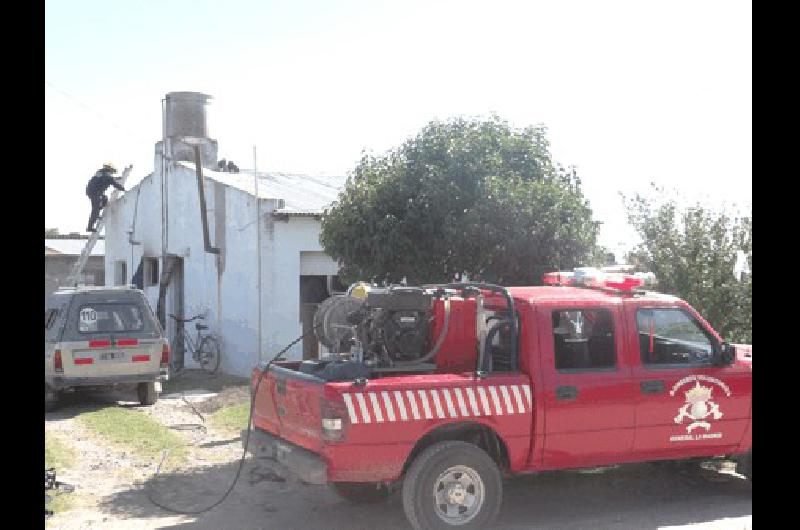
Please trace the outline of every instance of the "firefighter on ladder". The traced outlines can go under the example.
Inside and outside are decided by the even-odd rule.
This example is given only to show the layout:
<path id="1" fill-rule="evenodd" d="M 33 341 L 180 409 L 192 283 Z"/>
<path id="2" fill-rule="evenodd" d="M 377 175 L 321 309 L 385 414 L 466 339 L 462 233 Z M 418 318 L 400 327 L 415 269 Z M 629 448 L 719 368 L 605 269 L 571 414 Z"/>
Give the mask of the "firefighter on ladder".
<path id="1" fill-rule="evenodd" d="M 123 187 L 114 175 L 117 171 L 113 163 L 107 162 L 95 174 L 89 181 L 86 187 L 86 193 L 90 200 L 92 208 L 87 228 L 87 232 L 96 232 L 95 223 L 99 217 L 100 211 L 108 204 L 108 198 L 105 194 L 106 189 L 110 186 L 114 186 L 118 190 L 125 191 Z"/>

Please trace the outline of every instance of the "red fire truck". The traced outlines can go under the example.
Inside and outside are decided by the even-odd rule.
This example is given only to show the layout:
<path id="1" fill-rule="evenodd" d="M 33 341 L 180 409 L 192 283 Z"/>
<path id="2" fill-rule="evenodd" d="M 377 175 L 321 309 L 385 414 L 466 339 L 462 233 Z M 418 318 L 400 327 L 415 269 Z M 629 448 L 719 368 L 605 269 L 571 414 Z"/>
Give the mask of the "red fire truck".
<path id="1" fill-rule="evenodd" d="M 504 475 L 645 461 L 676 460 L 723 456 L 737 460 L 737 470 L 751 480 L 752 346 L 727 344 L 693 308 L 679 298 L 641 289 L 642 276 L 596 272 L 546 274 L 546 286 L 505 288 L 482 283 L 362 289 L 361 296 L 348 295 L 331 298 L 320 306 L 315 323 L 320 341 L 334 353 L 314 361 L 263 363 L 252 372 L 255 401 L 249 451 L 260 457 L 271 458 L 307 483 L 330 483 L 341 495 L 352 500 L 375 501 L 400 488 L 406 515 L 413 528 L 487 528 L 501 508 Z"/>

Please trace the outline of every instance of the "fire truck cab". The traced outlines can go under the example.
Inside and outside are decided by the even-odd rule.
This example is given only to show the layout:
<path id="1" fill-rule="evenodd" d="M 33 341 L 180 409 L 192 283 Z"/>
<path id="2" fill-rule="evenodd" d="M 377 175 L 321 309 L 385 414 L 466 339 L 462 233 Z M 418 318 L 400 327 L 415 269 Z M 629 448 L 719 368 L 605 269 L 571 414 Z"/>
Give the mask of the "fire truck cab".
<path id="1" fill-rule="evenodd" d="M 328 360 L 264 363 L 253 370 L 254 411 L 249 450 L 311 483 L 330 483 L 343 497 L 377 501 L 393 489 L 401 489 L 405 514 L 414 528 L 487 528 L 502 506 L 503 475 L 634 462 L 727 456 L 738 460 L 738 471 L 750 480 L 752 464 L 752 347 L 727 344 L 693 308 L 679 298 L 640 289 L 645 279 L 636 275 L 579 273 L 545 276 L 546 286 L 502 288 L 478 283 L 389 289 L 355 300 L 342 300 L 320 320 L 320 326 L 334 331 L 326 336 L 335 351 L 350 343 L 350 355 L 334 354 Z"/>

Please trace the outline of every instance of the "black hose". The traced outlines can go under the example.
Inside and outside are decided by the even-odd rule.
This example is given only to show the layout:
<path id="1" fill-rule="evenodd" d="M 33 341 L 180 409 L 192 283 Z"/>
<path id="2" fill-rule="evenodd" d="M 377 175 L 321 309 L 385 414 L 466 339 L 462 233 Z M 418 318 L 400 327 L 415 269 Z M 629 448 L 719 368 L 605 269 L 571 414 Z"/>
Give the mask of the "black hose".
<path id="1" fill-rule="evenodd" d="M 269 373 L 270 365 L 283 355 L 290 348 L 299 342 L 316 329 L 312 327 L 280 351 L 267 362 L 265 368 L 260 374 L 255 387 L 252 392 L 247 429 L 241 458 L 234 479 L 221 498 L 209 506 L 205 508 L 197 510 L 182 510 L 167 506 L 153 499 L 152 492 L 148 489 L 148 499 L 155 505 L 167 511 L 174 513 L 188 515 L 195 515 L 207 512 L 224 502 L 233 490 L 240 477 L 247 454 L 250 434 L 252 427 L 254 405 L 259 386 L 265 375 Z M 153 478 L 159 475 L 161 467 L 169 451 L 176 447 L 172 447 L 165 451 L 154 475 Z M 184 398 L 198 416 L 205 421 L 202 415 Z"/>

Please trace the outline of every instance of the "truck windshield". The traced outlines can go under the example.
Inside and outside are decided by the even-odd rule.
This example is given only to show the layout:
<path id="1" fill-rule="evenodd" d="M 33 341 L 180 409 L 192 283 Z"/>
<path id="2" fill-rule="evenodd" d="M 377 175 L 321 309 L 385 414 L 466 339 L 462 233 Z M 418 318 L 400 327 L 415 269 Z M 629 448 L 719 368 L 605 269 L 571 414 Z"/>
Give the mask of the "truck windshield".
<path id="1" fill-rule="evenodd" d="M 142 330 L 144 325 L 143 316 L 139 306 L 134 303 L 100 303 L 98 304 L 88 304 L 81 307 L 79 312 L 78 329 L 80 333 L 105 333 L 135 331 Z"/>

